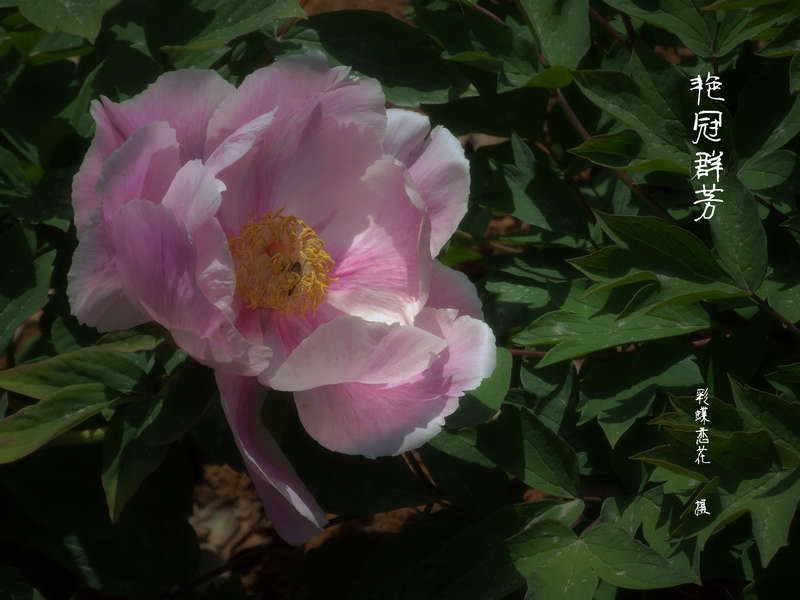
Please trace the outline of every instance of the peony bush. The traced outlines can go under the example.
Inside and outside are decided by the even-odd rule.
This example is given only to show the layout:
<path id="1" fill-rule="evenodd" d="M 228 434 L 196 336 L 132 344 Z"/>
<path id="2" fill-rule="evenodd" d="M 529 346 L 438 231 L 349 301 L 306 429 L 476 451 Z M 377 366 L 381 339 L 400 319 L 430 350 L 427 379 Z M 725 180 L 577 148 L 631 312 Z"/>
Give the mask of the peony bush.
<path id="1" fill-rule="evenodd" d="M 0 598 L 175 600 L 317 599 L 459 600 L 672 598 L 783 598 L 795 583 L 800 516 L 800 68 L 798 3 L 771 0 L 645 1 L 634 0 L 341 2 L 277 0 L 0 0 Z"/>

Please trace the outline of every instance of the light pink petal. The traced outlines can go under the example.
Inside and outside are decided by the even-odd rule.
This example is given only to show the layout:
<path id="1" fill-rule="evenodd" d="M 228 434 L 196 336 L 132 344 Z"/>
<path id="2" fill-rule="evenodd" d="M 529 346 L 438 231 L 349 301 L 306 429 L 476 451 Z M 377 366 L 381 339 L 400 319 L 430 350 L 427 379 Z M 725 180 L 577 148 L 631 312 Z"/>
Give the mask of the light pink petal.
<path id="1" fill-rule="evenodd" d="M 459 316 L 455 309 L 438 309 L 426 308 L 418 316 L 414 325 L 438 336 L 443 336 L 447 341 L 447 350 L 438 357 L 439 364 L 432 365 L 429 372 L 441 368 L 441 375 L 447 394 L 459 397 L 463 392 L 476 388 L 482 380 L 493 373 L 496 362 L 496 353 L 495 338 L 491 328 L 486 323 L 467 315 Z M 425 379 L 429 374 L 423 373 L 419 379 Z"/>
<path id="2" fill-rule="evenodd" d="M 108 225 L 103 220 L 78 230 L 79 244 L 73 256 L 71 266 L 67 276 L 68 285 L 67 292 L 73 314 L 83 323 L 103 331 L 129 328 L 150 320 L 147 314 L 130 301 L 123 291 L 116 265 L 115 252 Z"/>
<path id="3" fill-rule="evenodd" d="M 121 206 L 133 200 L 142 199 L 157 203 L 161 202 L 180 166 L 178 143 L 175 136 L 175 132 L 166 122 L 160 121 L 143 127 L 127 138 L 123 144 L 113 152 L 103 165 L 102 172 L 97 184 L 97 194 L 100 199 L 104 218 L 110 222 Z"/>
<path id="4" fill-rule="evenodd" d="M 405 386 L 391 387 L 376 385 L 350 383 L 320 387 L 300 392 L 295 392 L 294 396 L 300 418 L 306 430 L 320 444 L 332 450 L 347 454 L 360 454 L 370 458 L 389 455 L 396 455 L 419 446 L 438 432 L 444 423 L 443 417 L 457 409 L 457 399 L 443 395 L 421 398 L 409 394 Z"/>
<path id="5" fill-rule="evenodd" d="M 384 152 L 393 156 L 407 166 L 412 165 L 423 151 L 425 139 L 430 130 L 430 122 L 427 116 L 412 111 L 401 109 L 387 109 L 387 126 L 383 146 Z"/>
<path id="6" fill-rule="evenodd" d="M 243 375 L 256 375 L 267 367 L 271 353 L 270 348 L 247 341 L 225 315 L 207 299 L 196 282 L 197 260 L 195 249 L 185 228 L 176 219 L 168 208 L 145 201 L 135 201 L 123 206 L 113 224 L 112 234 L 117 254 L 117 263 L 123 288 L 153 319 L 169 329 L 177 344 L 201 363 Z"/>
<path id="7" fill-rule="evenodd" d="M 203 223 L 215 215 L 221 203 L 221 193 L 225 188 L 224 184 L 215 178 L 212 170 L 203 164 L 201 160 L 195 159 L 183 165 L 177 172 L 171 182 L 163 198 L 162 204 L 170 209 L 178 221 L 182 223 L 188 231 L 192 232 Z"/>
<path id="8" fill-rule="evenodd" d="M 233 307 L 235 288 L 235 273 L 233 261 L 228 245 L 228 241 L 218 221 L 212 218 L 205 221 L 191 233 L 192 240 L 195 246 L 197 255 L 196 272 L 197 285 L 209 301 L 227 316 L 230 320 L 235 320 L 235 311 Z"/>
<path id="9" fill-rule="evenodd" d="M 205 163 L 215 174 L 236 162 L 251 150 L 274 120 L 276 108 L 269 112 L 261 115 L 246 123 L 228 136 L 211 154 Z"/>
<path id="10" fill-rule="evenodd" d="M 384 97 L 379 83 L 372 79 L 350 77 L 348 67 L 329 68 L 326 57 L 319 51 L 307 54 L 286 57 L 269 66 L 255 71 L 246 77 L 236 92 L 223 102 L 213 116 L 208 127 L 208 138 L 205 148 L 206 156 L 210 155 L 224 139 L 240 127 L 258 117 L 277 108 L 276 122 L 287 122 L 291 113 L 306 114 L 319 102 L 325 115 L 333 117 L 341 124 L 353 123 L 378 132 L 381 138 L 385 128 Z"/>
<path id="11" fill-rule="evenodd" d="M 395 383 L 403 381 L 425 370 L 445 346 L 445 340 L 416 327 L 369 322 L 350 316 L 343 316 L 320 326 L 300 343 L 268 382 L 271 388 L 287 391 L 294 391 L 346 382 L 379 383 Z"/>
<path id="12" fill-rule="evenodd" d="M 440 126 L 435 128 L 427 139 L 429 124 L 428 118 L 406 110 L 391 109 L 387 111 L 388 121 L 384 149 L 408 167 L 414 182 L 428 209 L 432 225 L 431 242 L 431 255 L 436 256 L 446 242 L 451 237 L 467 210 L 470 180 L 469 165 L 460 142 L 447 130 Z"/>
<path id="13" fill-rule="evenodd" d="M 447 130 L 438 125 L 431 133 L 429 140 L 422 153 L 409 168 L 412 177 L 428 209 L 431 221 L 431 254 L 435 257 L 455 231 L 467 211 L 470 180 L 469 165 L 460 142 Z"/>
<path id="14" fill-rule="evenodd" d="M 239 309 L 236 322 L 237 328 L 250 339 L 259 341 L 272 349 L 273 355 L 268 368 L 259 375 L 259 380 L 265 385 L 269 387 L 269 381 L 281 366 L 300 343 L 311 335 L 318 327 L 344 315 L 324 302 L 313 315 L 309 313 L 302 317 L 298 315 L 291 314 L 285 315 L 275 311 L 252 311 Z"/>
<path id="15" fill-rule="evenodd" d="M 124 137 L 111 123 L 101 103 L 97 100 L 92 100 L 90 107 L 90 112 L 96 124 L 94 137 L 79 170 L 73 179 L 72 190 L 72 199 L 76 226 L 79 231 L 89 224 L 92 213 L 101 206 L 95 189 L 101 173 L 103 162 L 124 142 Z"/>
<path id="16" fill-rule="evenodd" d="M 324 116 L 322 106 L 318 104 L 307 112 L 298 111 L 270 127 L 264 132 L 254 150 L 218 174 L 227 186 L 219 218 L 227 234 L 233 235 L 251 218 L 282 209 L 284 215 L 296 215 L 316 230 L 338 217 L 365 222 L 362 176 L 369 166 L 382 155 L 377 132 L 341 122 L 331 116 Z"/>
<path id="17" fill-rule="evenodd" d="M 432 263 L 429 250 L 430 224 L 403 166 L 387 156 L 373 164 L 362 178 L 366 186 L 361 196 L 362 217 L 350 219 L 339 218 L 319 231 L 335 264 L 328 276 L 339 278 L 329 288 L 327 302 L 344 313 L 358 316 L 370 321 L 411 323 L 427 299 Z"/>
<path id="18" fill-rule="evenodd" d="M 220 391 L 222 404 L 235 439 L 268 517 L 282 538 L 291 544 L 300 545 L 321 531 L 327 521 L 325 514 L 318 505 L 272 437 L 263 425 L 261 418 L 261 411 L 266 391 L 254 378 L 236 376 L 216 371 L 216 379 Z"/>
<path id="19" fill-rule="evenodd" d="M 456 317 L 456 311 L 425 309 L 418 320 L 433 333 L 445 336 L 448 346 L 427 369 L 403 382 L 391 385 L 348 383 L 320 387 L 295 393 L 295 400 L 302 423 L 311 436 L 329 449 L 350 454 L 362 454 L 368 457 L 396 454 L 418 447 L 438 433 L 444 423 L 444 418 L 457 408 L 458 398 L 464 391 L 474 388 L 493 371 L 495 364 L 494 336 L 487 325 L 468 316 Z"/>
<path id="20" fill-rule="evenodd" d="M 475 286 L 464 273 L 446 266 L 438 261 L 434 261 L 431 279 L 430 291 L 426 307 L 433 308 L 453 308 L 458 309 L 460 315 L 468 315 L 479 319 L 483 319 L 482 306 Z"/>
<path id="21" fill-rule="evenodd" d="M 202 158 L 208 124 L 212 114 L 223 100 L 235 92 L 235 88 L 213 70 L 192 70 L 171 71 L 162 75 L 142 93 L 124 102 L 114 103 L 103 97 L 102 101 L 108 119 L 124 139 L 143 126 L 158 121 L 166 121 L 175 130 L 180 147 L 181 163 L 196 158 Z"/>

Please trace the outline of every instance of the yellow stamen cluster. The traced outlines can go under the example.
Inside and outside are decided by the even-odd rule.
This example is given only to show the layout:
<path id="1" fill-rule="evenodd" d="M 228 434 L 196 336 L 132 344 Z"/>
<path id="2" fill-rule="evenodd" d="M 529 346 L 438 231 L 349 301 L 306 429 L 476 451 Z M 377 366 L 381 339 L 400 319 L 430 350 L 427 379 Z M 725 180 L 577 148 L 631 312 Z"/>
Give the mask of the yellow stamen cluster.
<path id="1" fill-rule="evenodd" d="M 302 316 L 309 311 L 313 313 L 326 297 L 330 282 L 336 280 L 327 276 L 335 261 L 323 250 L 324 243 L 313 229 L 293 215 L 284 216 L 281 209 L 274 213 L 267 213 L 258 219 L 253 218 L 234 236 L 229 239 L 229 247 L 233 258 L 236 278 L 236 292 L 250 309 L 267 308 L 277 310 L 285 314 L 296 313 Z"/>

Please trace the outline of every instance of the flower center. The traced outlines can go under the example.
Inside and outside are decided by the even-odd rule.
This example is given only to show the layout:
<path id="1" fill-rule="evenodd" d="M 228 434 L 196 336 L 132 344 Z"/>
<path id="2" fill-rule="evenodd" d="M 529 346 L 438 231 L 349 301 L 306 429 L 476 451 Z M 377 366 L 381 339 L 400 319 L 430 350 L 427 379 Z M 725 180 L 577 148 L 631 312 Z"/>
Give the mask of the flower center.
<path id="1" fill-rule="evenodd" d="M 274 213 L 267 213 L 259 219 L 253 218 L 234 236 L 229 239 L 229 246 L 234 262 L 236 281 L 236 293 L 241 296 L 249 309 L 266 308 L 275 309 L 285 314 L 294 313 L 302 315 L 309 310 L 313 313 L 326 297 L 330 282 L 336 280 L 326 275 L 335 262 L 323 249 L 324 243 L 314 230 L 295 216 L 284 216 L 281 209 Z"/>

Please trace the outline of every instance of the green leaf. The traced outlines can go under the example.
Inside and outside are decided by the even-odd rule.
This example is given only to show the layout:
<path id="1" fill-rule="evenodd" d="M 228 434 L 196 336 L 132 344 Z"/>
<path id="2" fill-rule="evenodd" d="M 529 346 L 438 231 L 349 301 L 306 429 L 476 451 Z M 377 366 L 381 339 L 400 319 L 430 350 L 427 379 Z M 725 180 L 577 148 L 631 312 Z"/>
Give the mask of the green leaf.
<path id="1" fill-rule="evenodd" d="M 602 523 L 585 532 L 581 538 L 586 550 L 586 560 L 602 579 L 614 585 L 631 589 L 650 589 L 674 586 L 692 582 L 700 584 L 700 580 L 692 571 L 679 568 L 671 561 L 633 537 L 626 531 L 608 523 Z"/>
<path id="2" fill-rule="evenodd" d="M 642 281 L 652 281 L 657 284 L 650 292 L 637 297 L 637 305 L 629 307 L 639 309 L 645 304 L 647 311 L 669 304 L 745 295 L 741 290 L 725 282 L 727 278 L 714 259 L 711 253 L 695 235 L 660 218 L 617 216 L 595 211 L 598 222 L 605 232 L 617 243 L 618 247 L 606 247 L 590 255 L 567 261 L 596 282 L 586 293 L 595 293 L 599 291 Z"/>
<path id="3" fill-rule="evenodd" d="M 790 81 L 789 85 L 791 94 L 796 94 L 800 89 L 800 59 L 797 54 L 792 59 L 790 65 Z"/>
<path id="4" fill-rule="evenodd" d="M 643 144 L 642 154 L 644 158 L 661 160 L 662 169 L 684 174 L 689 172 L 690 157 L 686 151 L 687 139 L 686 125 L 674 113 L 667 100 L 648 88 L 648 82 L 641 80 L 640 84 L 624 73 L 610 70 L 573 71 L 573 77 L 583 93 L 590 101 L 634 131 L 640 136 Z"/>
<path id="5" fill-rule="evenodd" d="M 596 584 L 590 569 L 576 569 L 576 565 L 585 565 L 585 561 L 573 561 L 576 538 L 567 525 L 554 519 L 554 510 L 572 516 L 573 510 L 564 511 L 557 503 L 544 501 L 504 507 L 475 524 L 466 527 L 416 564 L 413 570 L 416 584 L 412 590 L 406 590 L 406 597 L 469 600 L 484 600 L 488 598 L 502 598 L 524 585 L 526 578 L 535 576 L 537 581 L 550 574 L 553 578 L 552 583 L 566 585 L 579 598 L 587 598 L 585 590 L 593 591 Z M 578 576 L 576 581 L 569 583 L 569 577 L 574 574 Z"/>
<path id="6" fill-rule="evenodd" d="M 41 400 L 47 400 L 54 396 L 64 387 L 79 384 L 100 383 L 114 390 L 124 393 L 132 391 L 137 387 L 144 376 L 144 372 L 140 363 L 135 356 L 123 352 L 96 347 L 89 347 L 53 357 L 42 361 L 17 367 L 0 372 L 0 387 L 24 395 Z"/>
<path id="7" fill-rule="evenodd" d="M 587 561 L 586 548 L 567 527 L 551 522 L 536 523 L 531 529 L 515 539 L 511 549 L 517 568 L 525 574 L 528 588 L 525 600 L 535 600 L 541 598 L 566 598 L 572 600 L 590 600 L 593 596 L 599 579 Z"/>
<path id="8" fill-rule="evenodd" d="M 349 10 L 314 15 L 293 28 L 282 37 L 280 42 L 269 48 L 275 54 L 315 49 L 324 51 L 334 62 L 350 66 L 359 73 L 379 80 L 389 102 L 402 106 L 417 106 L 421 103 L 442 103 L 457 98 L 467 91 L 468 83 L 454 63 L 441 59 L 439 47 L 423 32 L 382 12 Z"/>
<path id="9" fill-rule="evenodd" d="M 756 203 L 751 194 L 734 175 L 726 175 L 721 178 L 718 187 L 725 191 L 719 193 L 723 201 L 717 207 L 710 224 L 712 239 L 721 264 L 741 288 L 749 291 L 758 289 L 765 275 L 767 266 L 767 240 L 765 231 L 758 214 Z"/>
<path id="10" fill-rule="evenodd" d="M 84 383 L 62 387 L 50 397 L 35 404 L 23 408 L 0 421 L 0 464 L 15 461 L 33 452 L 54 438 L 103 410 L 111 404 L 113 397 L 104 385 L 97 383 Z"/>
<path id="11" fill-rule="evenodd" d="M 596 135 L 568 151 L 587 159 L 597 164 L 611 168 L 622 168 L 628 166 L 639 153 L 641 148 L 641 138 L 634 131 L 626 129 L 620 132 L 611 134 Z"/>
<path id="12" fill-rule="evenodd" d="M 675 344 L 667 341 L 649 343 L 634 352 L 624 352 L 611 360 L 589 359 L 583 365 L 581 371 L 583 382 L 580 389 L 580 424 L 596 417 L 612 447 L 636 420 L 649 412 L 658 391 L 684 392 L 702 383 L 702 376 L 694 358 L 683 344 Z"/>
<path id="13" fill-rule="evenodd" d="M 497 347 L 496 352 L 496 367 L 491 376 L 483 380 L 478 388 L 467 393 L 460 398 L 458 410 L 447 419 L 447 427 L 459 427 L 481 423 L 487 421 L 499 410 L 508 390 L 511 378 L 512 362 L 512 357 L 508 349 Z"/>
<path id="14" fill-rule="evenodd" d="M 797 19 L 782 29 L 778 35 L 765 47 L 756 54 L 769 58 L 776 58 L 788 56 L 792 56 L 800 52 L 800 19 Z"/>
<path id="15" fill-rule="evenodd" d="M 476 448 L 475 432 L 471 430 L 463 430 L 456 432 L 443 431 L 418 450 L 438 489 L 456 505 L 479 514 L 484 514 L 487 509 L 496 509 L 507 501 L 509 479 L 505 472 Z"/>
<path id="16" fill-rule="evenodd" d="M 716 32 L 716 20 L 714 15 L 700 10 L 701 2 L 694 0 L 656 0 L 646 3 L 638 2 L 634 0 L 604 0 L 610 5 L 620 11 L 675 34 L 694 53 L 703 57 L 713 56 L 714 52 L 713 44 Z"/>
<path id="17" fill-rule="evenodd" d="M 525 87 L 559 88 L 568 86 L 573 80 L 572 74 L 567 68 L 559 66 L 555 66 L 543 70 L 531 76 L 524 84 Z"/>
<path id="18" fill-rule="evenodd" d="M 80 588 L 92 595 L 94 589 L 119 598 L 156 598 L 177 581 L 189 581 L 197 574 L 199 552 L 196 535 L 187 521 L 192 512 L 193 470 L 190 458 L 183 448 L 173 448 L 164 464 L 146 481 L 117 523 L 112 524 L 107 515 L 98 469 L 100 462 L 100 446 L 95 444 L 43 450 L 15 463 L 1 466 L 0 489 L 5 505 L 12 508 L 0 515 L 0 525 L 4 539 L 24 553 L 34 551 L 48 582 L 67 582 L 66 594 Z"/>
<path id="19" fill-rule="evenodd" d="M 578 465 L 576 455 L 570 446 L 560 437 L 548 428 L 527 408 L 506 404 L 498 418 L 492 422 L 478 427 L 478 448 L 482 453 L 511 474 L 525 482 L 532 487 L 557 496 L 575 497 L 578 492 Z"/>
<path id="20" fill-rule="evenodd" d="M 536 401 L 531 409 L 543 423 L 556 433 L 560 431 L 568 415 L 571 416 L 574 412 L 572 405 L 577 387 L 575 370 L 570 362 L 539 369 L 530 368 L 528 361 L 524 361 L 520 370 L 520 378 L 522 386 L 535 397 Z"/>
<path id="21" fill-rule="evenodd" d="M 157 8 L 148 14 L 147 28 L 148 36 L 152 36 L 157 44 L 171 55 L 174 60 L 185 53 L 207 51 L 223 45 L 240 36 L 263 29 L 271 32 L 275 30 L 280 23 L 289 18 L 304 18 L 305 13 L 296 0 L 192 0 L 177 7 L 169 3 L 156 3 Z"/>
<path id="22" fill-rule="evenodd" d="M 579 237 L 585 237 L 587 233 L 586 220 L 579 212 L 580 198 L 575 190 L 554 173 L 547 163 L 546 158 L 541 151 L 534 152 L 516 133 L 512 133 L 511 141 L 514 163 L 504 165 L 503 169 L 506 181 L 511 194 L 513 209 L 509 211 L 512 215 L 539 228 L 552 232 L 568 232 Z"/>
<path id="23" fill-rule="evenodd" d="M 737 48 L 742 42 L 759 37 L 765 31 L 791 17 L 783 11 L 774 11 L 771 15 L 761 14 L 757 12 L 729 11 L 724 16 L 718 26 L 717 32 L 716 51 L 718 56 L 724 56 Z"/>
<path id="24" fill-rule="evenodd" d="M 739 170 L 745 169 L 750 162 L 776 151 L 796 136 L 800 130 L 800 95 L 790 95 L 785 83 L 789 77 L 787 61 L 767 61 L 762 69 L 752 74 L 745 83 L 739 98 L 735 119 L 735 128 L 736 144 L 740 159 Z M 774 90 L 769 94 L 764 94 L 762 90 Z"/>
<path id="25" fill-rule="evenodd" d="M 0 234 L 0 299 L 0 349 L 5 349 L 12 340 L 15 330 L 29 317 L 41 308 L 47 300 L 53 263 L 56 252 L 50 251 L 34 259 L 32 246 L 19 224 Z"/>
<path id="26" fill-rule="evenodd" d="M 20 0 L 19 4 L 22 15 L 37 26 L 51 32 L 58 30 L 70 34 L 81 36 L 93 43 L 99 32 L 102 18 L 105 13 L 120 1 L 118 0 L 83 0 L 79 2 L 72 2 L 68 0 Z"/>
<path id="27" fill-rule="evenodd" d="M 763 155 L 753 160 L 747 162 L 746 166 L 739 171 L 738 176 L 741 182 L 749 189 L 755 191 L 763 190 L 781 185 L 791 176 L 798 163 L 798 157 L 794 152 L 787 150 L 779 150 L 769 154 Z"/>
<path id="28" fill-rule="evenodd" d="M 588 0 L 568 0 L 561 2 L 550 0 L 521 0 L 520 5 L 541 46 L 544 55 L 552 66 L 565 66 L 571 68 L 576 68 L 584 54 L 588 51 L 590 44 L 590 33 Z"/>
<path id="29" fill-rule="evenodd" d="M 29 194 L 31 190 L 31 184 L 27 177 L 24 167 L 18 157 L 12 152 L 1 146 L 0 147 L 0 191 L 17 196 L 23 196 Z"/>
<path id="30" fill-rule="evenodd" d="M 143 435 L 144 441 L 149 445 L 165 445 L 178 441 L 189 432 L 207 409 L 215 394 L 216 388 L 212 370 L 191 360 L 184 360 L 171 374 L 165 385 L 159 390 L 158 395 L 163 401 L 154 418 L 150 423 Z"/>
<path id="31" fill-rule="evenodd" d="M 781 365 L 777 366 L 775 371 L 766 375 L 766 379 L 778 390 L 781 395 L 796 401 L 800 401 L 800 363 Z"/>
<path id="32" fill-rule="evenodd" d="M 136 402 L 121 406 L 115 411 L 110 423 L 108 431 L 103 443 L 103 457 L 102 482 L 106 497 L 109 515 L 113 523 L 119 519 L 123 509 L 144 480 L 161 464 L 167 454 L 168 446 L 147 444 L 142 440 L 143 435 L 158 416 L 163 407 L 163 398 L 152 401 Z"/>
<path id="33" fill-rule="evenodd" d="M 630 301 L 626 295 L 621 295 L 622 289 L 603 291 L 585 296 L 589 284 L 584 280 L 577 280 L 562 308 L 539 317 L 535 322 L 514 337 L 514 342 L 527 346 L 547 344 L 556 344 L 536 366 L 543 367 L 560 361 L 578 357 L 591 352 L 624 344 L 664 338 L 690 333 L 709 326 L 708 316 L 698 305 L 667 306 L 645 313 L 640 311 L 620 318 L 616 317 Z"/>
<path id="34" fill-rule="evenodd" d="M 712 495 L 707 505 L 711 516 L 710 522 L 698 523 L 689 519 L 689 525 L 697 523 L 692 530 L 680 530 L 681 535 L 697 534 L 699 543 L 704 546 L 711 535 L 746 512 L 750 512 L 753 534 L 758 545 L 762 565 L 766 566 L 781 547 L 787 544 L 790 525 L 795 513 L 800 496 L 800 469 L 779 471 L 771 470 L 758 477 L 740 475 L 737 482 L 731 486 L 729 490 L 721 490 L 719 494 Z M 693 515 L 686 518 L 694 519 Z"/>
<path id="35" fill-rule="evenodd" d="M 783 446 L 793 451 L 800 459 L 800 404 L 796 403 L 742 384 L 731 378 L 731 384 L 734 400 L 749 431 L 766 431 L 775 443 Z"/>

